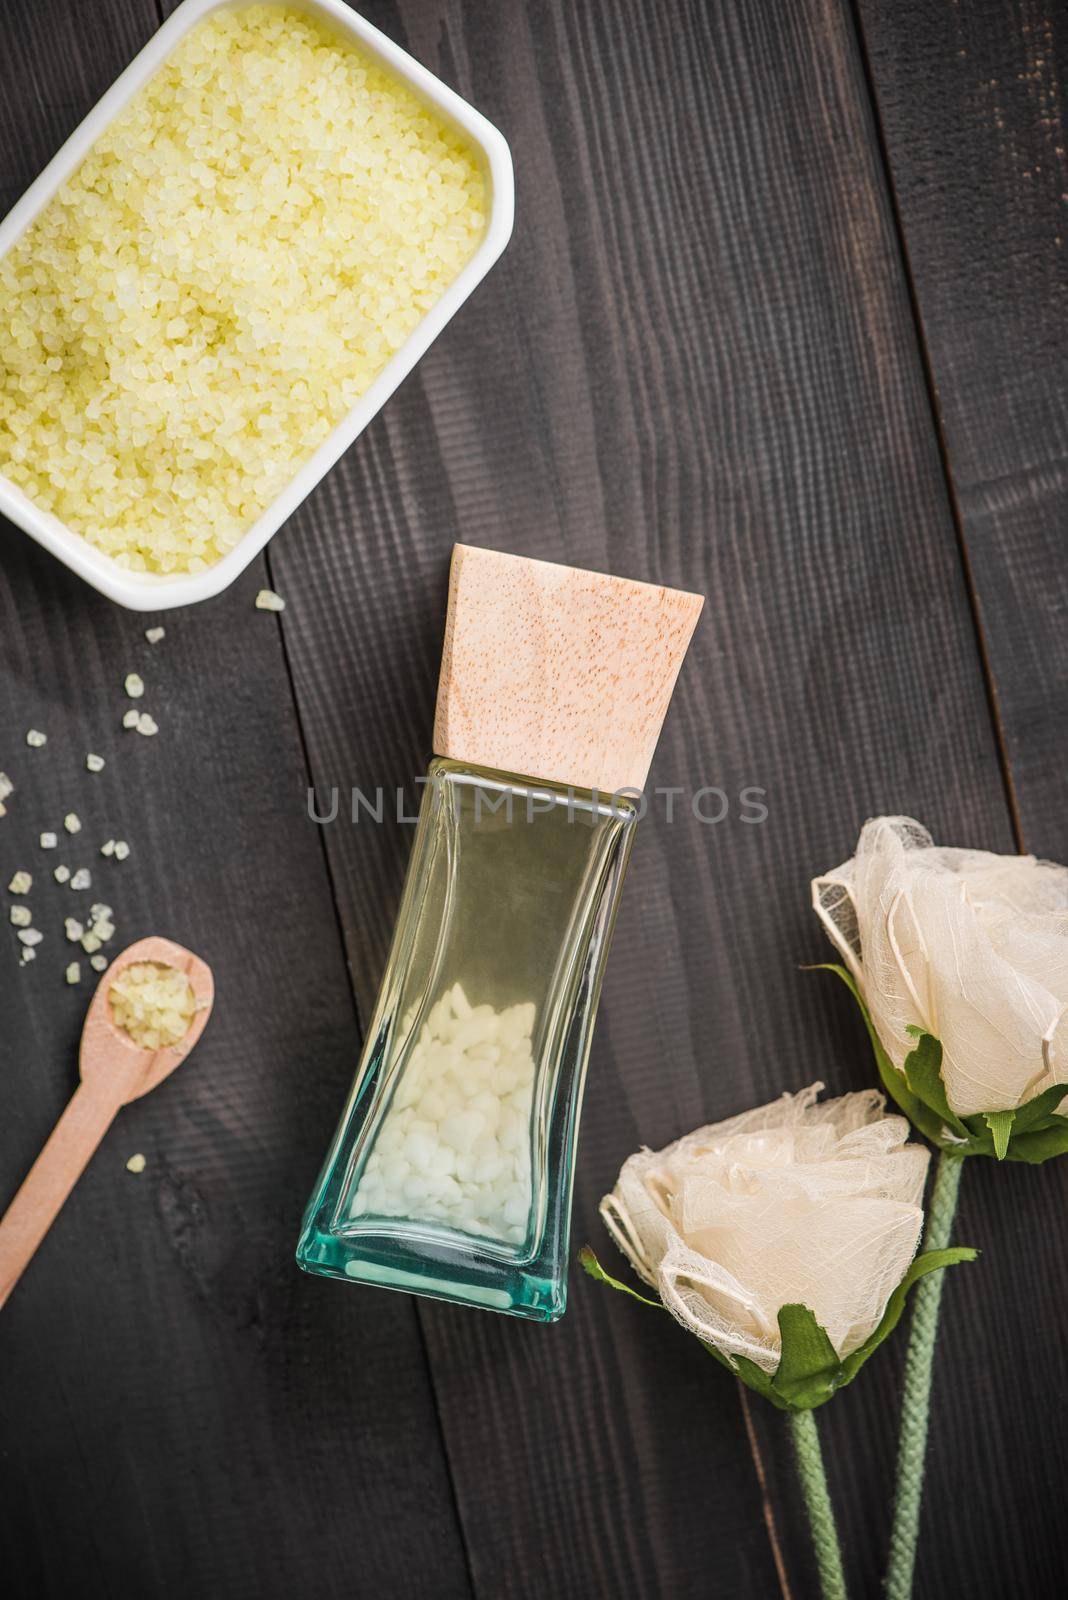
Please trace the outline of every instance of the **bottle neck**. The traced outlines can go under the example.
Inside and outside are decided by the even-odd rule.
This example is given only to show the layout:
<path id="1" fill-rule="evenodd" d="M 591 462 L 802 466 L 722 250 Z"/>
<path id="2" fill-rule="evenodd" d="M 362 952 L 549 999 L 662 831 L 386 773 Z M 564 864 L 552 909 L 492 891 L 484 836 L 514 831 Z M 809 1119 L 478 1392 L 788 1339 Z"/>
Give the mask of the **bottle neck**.
<path id="1" fill-rule="evenodd" d="M 450 758 L 434 756 L 427 774 L 431 784 L 449 783 L 465 795 L 464 804 L 476 820 L 501 815 L 510 821 L 518 820 L 532 822 L 540 815 L 562 809 L 575 819 L 612 821 L 633 826 L 643 811 L 642 795 L 628 791 L 611 792 L 585 789 L 528 776 L 481 767 Z"/>

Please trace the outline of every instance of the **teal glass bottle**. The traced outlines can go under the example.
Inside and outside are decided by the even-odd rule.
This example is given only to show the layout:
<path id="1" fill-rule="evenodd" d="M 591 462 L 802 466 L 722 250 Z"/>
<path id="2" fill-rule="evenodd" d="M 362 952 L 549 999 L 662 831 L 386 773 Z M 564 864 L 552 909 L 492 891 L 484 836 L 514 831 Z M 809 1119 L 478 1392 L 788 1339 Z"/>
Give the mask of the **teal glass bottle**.
<path id="1" fill-rule="evenodd" d="M 634 802 L 437 759 L 429 769 L 393 946 L 352 1092 L 304 1220 L 296 1259 L 309 1272 L 432 1295 L 547 1322 L 563 1314 L 575 1149 L 590 1040 L 611 933 L 638 815 Z"/>
<path id="2" fill-rule="evenodd" d="M 296 1259 L 310 1273 L 413 1292 L 547 1322 L 564 1312 L 573 1174 L 584 1081 L 604 968 L 640 808 L 631 796 L 640 795 L 678 673 L 703 603 L 698 595 L 458 544 L 453 553 L 431 763 L 391 952 L 349 1099 L 304 1217 Z"/>

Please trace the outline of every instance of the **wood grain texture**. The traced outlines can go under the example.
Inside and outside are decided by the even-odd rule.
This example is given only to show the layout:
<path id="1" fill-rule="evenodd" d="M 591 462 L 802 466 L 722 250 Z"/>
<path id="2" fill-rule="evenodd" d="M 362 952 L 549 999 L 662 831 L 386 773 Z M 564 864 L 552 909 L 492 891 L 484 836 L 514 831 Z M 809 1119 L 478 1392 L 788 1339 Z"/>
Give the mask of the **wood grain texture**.
<path id="1" fill-rule="evenodd" d="M 206 957 L 216 973 L 218 998 L 212 1022 L 190 1063 L 146 1100 L 124 1109 L 0 1317 L 4 1358 L 0 1402 L 4 1438 L 19 1441 L 0 1466 L 0 1528 L 8 1593 L 28 1597 L 110 1594 L 122 1588 L 153 1596 L 292 1595 L 312 1553 L 321 1595 L 401 1593 L 415 1563 L 426 1595 L 467 1593 L 467 1582 L 414 1313 L 401 1297 L 380 1297 L 355 1319 L 292 1262 L 299 1217 L 334 1122 L 337 1078 L 350 1070 L 359 1041 L 318 841 L 303 823 L 305 777 L 275 621 L 252 607 L 262 566 L 224 600 L 166 619 L 167 638 L 153 649 L 142 638 L 144 620 L 108 605 L 15 530 L 7 530 L 0 565 L 0 712 L 5 768 L 16 782 L 2 836 L 3 883 L 16 863 L 40 875 L 29 897 L 45 939 L 32 966 L 18 971 L 13 929 L 5 932 L 0 996 L 4 1062 L 3 1201 L 12 1195 L 76 1081 L 77 1046 L 89 985 L 67 989 L 62 918 L 96 897 L 114 906 L 120 941 L 163 928 Z M 51 882 L 36 834 L 75 807 L 84 829 L 61 853 L 95 874 L 88 897 Z M 121 730 L 123 674 L 136 666 L 161 733 L 151 741 Z M 126 863 L 103 862 L 95 844 L 118 834 L 132 844 Z M 29 723 L 50 733 L 45 750 L 18 748 Z M 104 773 L 84 772 L 86 748 L 106 756 Z M 142 1178 L 123 1170 L 134 1150 L 149 1158 Z M 414 1527 L 408 1543 L 396 1539 L 397 1517 Z"/>
<path id="2" fill-rule="evenodd" d="M 148 646 L 144 618 L 107 604 L 11 525 L 0 528 L 0 765 L 17 784 L 0 825 L 0 885 L 20 866 L 35 874 L 30 902 L 45 939 L 32 966 L 19 971 L 14 928 L 0 929 L 0 1207 L 12 1196 L 77 1081 L 77 1046 L 91 983 L 68 989 L 63 918 L 103 899 L 115 908 L 116 951 L 138 935 L 169 932 L 210 961 L 219 987 L 214 1018 L 193 1059 L 146 1100 L 124 1108 L 0 1317 L 0 1542 L 4 1594 L 24 1600 L 133 1594 L 179 1600 L 250 1596 L 467 1596 L 469 1584 L 414 1308 L 399 1296 L 370 1297 L 355 1310 L 294 1267 L 298 1221 L 333 1125 L 338 1084 L 359 1050 L 356 1019 L 320 844 L 304 818 L 307 777 L 277 621 L 251 604 L 268 575 L 262 559 L 220 600 L 164 618 L 166 639 Z M 12 201 L 157 24 L 154 7 L 116 1 L 88 6 L 8 4 L 4 18 L 13 51 L 0 66 L 0 157 L 5 201 Z M 136 668 L 161 732 L 150 740 L 122 730 L 123 677 Z M 80 895 L 50 879 L 56 860 L 91 867 L 93 889 Z M 122 864 L 96 853 L 105 837 L 127 837 L 132 855 Z M 62 848 L 40 852 L 37 835 L 58 828 Z M 45 749 L 25 747 L 29 726 L 48 732 Z M 148 1156 L 140 1178 L 123 1167 L 135 1150 Z M 84 824 L 73 840 L 61 826 L 72 808 Z M 89 749 L 107 758 L 101 774 L 84 770 Z"/>
<path id="3" fill-rule="evenodd" d="M 518 177 L 518 232 L 503 261 L 410 381 L 273 545 L 272 565 L 288 604 L 283 623 L 313 771 L 319 788 L 411 789 L 427 758 L 452 540 L 621 572 L 709 595 L 650 776 L 653 785 L 722 786 L 732 813 L 718 828 L 697 823 L 682 800 L 670 825 L 661 806 L 642 826 L 605 987 L 580 1146 L 574 1240 L 604 1242 L 595 1207 L 627 1153 L 820 1077 L 839 1090 L 871 1081 L 867 1046 L 831 982 L 796 970 L 826 953 L 807 905 L 807 878 L 851 849 L 864 816 L 880 810 L 913 810 L 944 835 L 1007 850 L 1013 841 L 970 612 L 857 45 L 848 12 L 829 4 L 499 5 L 491 27 L 476 6 L 416 0 L 366 13 L 484 109 L 511 139 Z M 760 1504 L 736 1397 L 683 1335 L 579 1278 L 563 1325 L 540 1331 L 433 1305 L 421 1309 L 476 1590 L 487 1596 L 773 1594 L 778 1582 L 767 1543 L 753 1531 Z M 824 1416 L 856 1594 L 877 1594 L 887 1529 L 899 1348 L 893 1347 Z M 327 840 L 357 993 L 369 1007 L 384 961 L 411 830 L 350 823 L 343 801 Z M 815 1590 L 783 1429 L 759 1407 L 754 1413 L 793 1592 Z M 988 1242 L 1004 1218 L 978 1182 L 964 1214 Z M 766 790 L 767 822 L 742 824 L 737 795 L 746 784 Z M 1039 1383 L 1057 1383 L 1054 1351 L 1045 1351 Z M 986 1425 L 999 1437 L 1004 1421 L 992 1395 Z M 980 1290 L 947 1286 L 953 1307 Z"/>
<path id="4" fill-rule="evenodd" d="M 1068 505 L 1068 215 L 1068 17 L 1063 8 L 1016 0 L 923 3 L 859 0 L 858 9 L 931 376 L 933 397 L 985 647 L 1023 849 L 1068 861 L 1063 753 L 1068 745 L 1068 575 L 1064 547 Z M 1068 1196 L 1068 1165 L 1059 1161 L 1035 1172 L 967 1171 L 958 1236 L 985 1247 L 984 1271 L 996 1279 L 992 1293 L 977 1275 L 948 1286 L 917 1594 L 935 1596 L 950 1570 L 967 1593 L 1054 1595 L 1068 1588 L 1068 1557 L 1047 1532 L 1068 1489 L 1068 1393 L 1055 1354 L 1068 1286 L 1060 1223 Z M 964 1404 L 962 1372 L 973 1376 L 975 1390 L 995 1391 L 998 1426 L 991 1430 L 987 1406 Z M 971 1516 L 960 1516 L 960 1462 L 975 1463 L 966 1480 Z M 1006 1510 L 1008 1482 L 1030 1485 Z M 1036 1385 L 1035 1359 L 1045 1372 Z"/>
<path id="5" fill-rule="evenodd" d="M 1064 536 L 1068 518 L 1068 10 L 1039 0 L 859 0 L 859 10 L 936 393 L 936 402 L 982 623 L 1025 849 L 1068 860 L 1068 811 L 1064 803 L 1064 753 L 1068 743 L 1068 577 Z"/>

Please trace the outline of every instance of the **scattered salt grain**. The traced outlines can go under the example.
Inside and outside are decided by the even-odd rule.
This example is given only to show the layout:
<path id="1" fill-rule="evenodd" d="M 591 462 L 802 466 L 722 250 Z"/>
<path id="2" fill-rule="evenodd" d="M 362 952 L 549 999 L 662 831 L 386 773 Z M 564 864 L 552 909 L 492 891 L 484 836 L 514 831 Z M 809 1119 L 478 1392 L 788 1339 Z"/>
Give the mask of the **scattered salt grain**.
<path id="1" fill-rule="evenodd" d="M 75 813 L 71 812 L 64 817 L 64 826 L 67 832 L 73 835 L 81 831 L 81 821 Z"/>
<path id="2" fill-rule="evenodd" d="M 115 841 L 109 838 L 100 848 L 100 853 L 102 856 L 109 857 L 113 855 L 115 850 Z"/>
<path id="3" fill-rule="evenodd" d="M 54 869 L 53 874 L 55 881 L 61 884 L 68 882 L 71 876 L 70 870 L 66 865 L 60 864 Z"/>
<path id="4" fill-rule="evenodd" d="M 32 886 L 32 874 L 22 870 L 15 872 L 8 886 L 10 893 L 21 895 L 27 894 Z"/>
<path id="5" fill-rule="evenodd" d="M 145 632 L 145 637 L 148 642 L 153 645 L 157 643 L 163 639 L 165 635 L 165 630 L 162 626 L 150 627 Z"/>
<path id="6" fill-rule="evenodd" d="M 29 927 L 32 921 L 32 915 L 31 910 L 28 906 L 16 904 L 11 906 L 9 914 L 11 923 L 17 927 Z"/>
<path id="7" fill-rule="evenodd" d="M 81 975 L 80 962 L 74 961 L 67 965 L 66 970 L 66 981 L 68 985 L 77 984 L 80 980 Z"/>
<path id="8" fill-rule="evenodd" d="M 5 772 L 0 772 L 0 802 L 6 800 L 14 791 L 15 786 Z"/>
<path id="9" fill-rule="evenodd" d="M 127 695 L 131 698 L 137 699 L 142 697 L 144 693 L 144 683 L 141 677 L 136 673 L 129 673 L 124 680 L 124 688 Z"/>
<path id="10" fill-rule="evenodd" d="M 99 920 L 109 920 L 113 914 L 111 906 L 101 903 L 93 903 L 90 908 L 90 919 L 94 921 Z"/>
<path id="11" fill-rule="evenodd" d="M 102 943 L 106 943 L 114 936 L 115 930 L 114 924 L 105 918 L 92 923 L 92 934 Z"/>
<path id="12" fill-rule="evenodd" d="M 108 967 L 108 958 L 101 954 L 95 954 L 90 957 L 90 965 L 95 971 L 102 972 Z"/>
<path id="13" fill-rule="evenodd" d="M 282 597 L 272 590 L 264 588 L 257 593 L 254 604 L 257 609 L 274 612 L 284 611 L 286 602 Z"/>
<path id="14" fill-rule="evenodd" d="M 91 955 L 101 948 L 101 939 L 93 932 L 87 932 L 82 937 L 80 941 L 82 946 L 86 953 Z"/>
<path id="15" fill-rule="evenodd" d="M 133 1174 L 138 1175 L 144 1171 L 147 1165 L 146 1158 L 143 1154 L 138 1153 L 131 1156 L 125 1164 L 128 1171 Z"/>
<path id="16" fill-rule="evenodd" d="M 25 965 L 36 958 L 36 950 L 32 948 L 23 947 L 20 953 L 21 964 Z"/>
<path id="17" fill-rule="evenodd" d="M 122 725 L 124 729 L 130 730 L 138 728 L 140 717 L 138 712 L 131 708 L 124 713 L 122 720 Z"/>
<path id="18" fill-rule="evenodd" d="M 79 891 L 88 889 L 91 885 L 91 874 L 87 868 L 78 868 L 70 879 L 70 886 L 72 890 Z"/>
<path id="19" fill-rule="evenodd" d="M 155 735 L 158 731 L 158 725 L 150 714 L 144 713 L 139 716 L 137 723 L 137 731 L 144 736 L 150 736 Z"/>
<path id="20" fill-rule="evenodd" d="M 97 754 L 89 753 L 86 757 L 86 767 L 90 772 L 97 773 L 103 770 L 105 765 L 105 759 Z"/>
<path id="21" fill-rule="evenodd" d="M 126 860 L 130 853 L 130 848 L 128 844 L 125 840 L 119 840 L 115 842 L 113 854 L 116 860 L 121 861 Z"/>
<path id="22" fill-rule="evenodd" d="M 55 832 L 48 831 L 41 833 L 39 838 L 40 848 L 45 849 L 52 849 L 56 848 L 58 840 Z"/>
<path id="23" fill-rule="evenodd" d="M 38 930 L 32 927 L 19 928 L 17 935 L 18 938 L 24 946 L 33 947 L 42 942 L 43 938 L 43 934 Z"/>
<path id="24" fill-rule="evenodd" d="M 32 729 L 26 733 L 26 744 L 32 748 L 39 748 L 44 746 L 47 742 L 47 735 L 40 731 Z"/>
<path id="25" fill-rule="evenodd" d="M 85 931 L 82 923 L 73 917 L 66 917 L 64 922 L 66 938 L 71 942 L 77 942 L 81 940 Z"/>

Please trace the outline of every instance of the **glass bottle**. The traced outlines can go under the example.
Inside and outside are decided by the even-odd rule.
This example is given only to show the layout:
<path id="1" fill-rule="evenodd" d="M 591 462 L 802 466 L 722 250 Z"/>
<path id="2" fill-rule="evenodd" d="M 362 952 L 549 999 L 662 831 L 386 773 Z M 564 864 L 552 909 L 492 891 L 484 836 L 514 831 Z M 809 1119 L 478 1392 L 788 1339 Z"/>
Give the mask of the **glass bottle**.
<path id="1" fill-rule="evenodd" d="M 637 816 L 635 803 L 437 759 L 431 764 L 393 945 L 357 1079 L 305 1220 L 297 1260 L 310 1271 L 473 1303 L 538 1320 L 556 1319 L 564 1311 L 573 1168 L 583 1084 L 603 971 Z"/>
<path id="2" fill-rule="evenodd" d="M 574 1161 L 584 1079 L 605 961 L 639 812 L 632 796 L 641 792 L 678 671 L 703 602 L 697 595 L 459 545 L 453 554 L 434 746 L 393 944 L 350 1098 L 305 1215 L 296 1259 L 309 1272 L 430 1295 L 547 1322 L 563 1314 Z"/>

